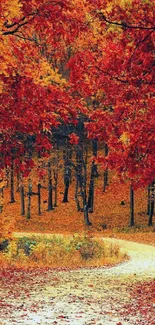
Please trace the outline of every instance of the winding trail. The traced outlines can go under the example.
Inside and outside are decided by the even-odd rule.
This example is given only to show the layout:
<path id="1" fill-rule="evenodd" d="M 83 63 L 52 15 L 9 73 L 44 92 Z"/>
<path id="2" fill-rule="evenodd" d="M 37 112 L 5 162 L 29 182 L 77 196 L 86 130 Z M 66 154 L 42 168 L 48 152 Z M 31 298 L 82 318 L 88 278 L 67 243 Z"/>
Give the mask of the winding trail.
<path id="1" fill-rule="evenodd" d="M 107 269 L 103 268 L 95 269 L 82 269 L 71 271 L 58 271 L 46 270 L 42 272 L 36 271 L 28 271 L 26 274 L 21 271 L 13 273 L 11 279 L 15 276 L 16 280 L 10 291 L 10 279 L 4 278 L 0 279 L 0 294 L 2 298 L 2 304 L 0 321 L 0 325 L 55 325 L 53 324 L 64 325 L 117 325 L 155 325 L 155 303 L 148 304 L 148 310 L 144 313 L 140 311 L 136 301 L 136 298 L 132 296 L 132 288 L 138 283 L 142 281 L 149 281 L 155 278 L 155 247 L 147 245 L 116 239 L 106 238 L 103 240 L 118 244 L 123 252 L 125 252 L 130 256 L 130 260 L 115 267 Z"/>

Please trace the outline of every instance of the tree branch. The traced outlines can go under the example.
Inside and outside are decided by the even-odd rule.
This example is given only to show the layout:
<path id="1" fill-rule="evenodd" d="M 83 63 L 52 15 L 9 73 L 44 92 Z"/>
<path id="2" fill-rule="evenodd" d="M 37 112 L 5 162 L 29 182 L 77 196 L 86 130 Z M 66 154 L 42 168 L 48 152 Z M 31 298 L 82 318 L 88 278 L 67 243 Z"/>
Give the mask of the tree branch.
<path id="1" fill-rule="evenodd" d="M 142 26 L 130 25 L 125 22 L 121 22 L 113 21 L 108 20 L 102 13 L 103 12 L 98 12 L 98 14 L 101 20 L 104 20 L 106 23 L 119 26 L 124 28 L 131 29 L 135 29 L 148 30 L 155 31 L 155 26 L 150 27 L 144 26 Z"/>
<path id="2" fill-rule="evenodd" d="M 16 34 L 16 38 L 17 37 L 26 41 L 28 41 L 36 43 L 35 39 L 28 37 L 23 36 L 19 34 Z"/>
<path id="3" fill-rule="evenodd" d="M 108 72 L 103 70 L 99 67 L 97 66 L 96 68 L 103 73 L 108 76 L 113 80 L 114 79 L 115 80 L 126 84 L 130 82 L 126 79 L 122 79 L 118 77 L 113 76 L 109 73 Z"/>
<path id="4" fill-rule="evenodd" d="M 5 20 L 4 25 L 7 29 L 9 29 L 17 25 L 19 24 L 16 22 L 10 24 L 9 25 L 7 20 L 6 22 Z M 25 20 L 26 18 L 24 15 L 19 22 L 21 22 Z"/>
<path id="5" fill-rule="evenodd" d="M 23 21 L 23 17 L 20 21 L 20 22 L 15 24 L 16 25 L 13 25 L 17 27 L 12 30 L 4 31 L 2 29 L 2 35 L 13 35 L 17 32 L 18 32 L 21 27 L 27 24 L 32 21 L 35 17 L 36 14 L 32 15 L 32 14 L 28 16 L 31 16 L 31 18 L 26 20 L 27 21 L 22 22 Z M 9 28 L 8 26 L 7 28 Z"/>
<path id="6" fill-rule="evenodd" d="M 19 28 L 27 24 L 29 21 L 26 21 L 26 22 L 19 24 L 18 23 L 15 29 L 2 32 L 2 35 L 6 35 L 4 36 L 9 35 L 14 35 L 17 31 L 18 33 Z"/>
<path id="7" fill-rule="evenodd" d="M 144 38 L 137 43 L 130 58 L 128 62 L 128 65 L 131 65 L 132 59 L 134 55 L 140 44 L 146 41 L 150 36 L 153 32 L 153 30 L 151 30 Z"/>

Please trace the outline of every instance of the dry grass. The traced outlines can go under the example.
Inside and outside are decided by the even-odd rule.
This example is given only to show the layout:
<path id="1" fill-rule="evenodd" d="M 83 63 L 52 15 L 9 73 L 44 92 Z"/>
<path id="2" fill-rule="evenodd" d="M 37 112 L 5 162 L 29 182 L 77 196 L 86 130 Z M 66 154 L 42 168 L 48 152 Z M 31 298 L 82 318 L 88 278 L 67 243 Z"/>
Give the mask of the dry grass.
<path id="1" fill-rule="evenodd" d="M 4 251 L 0 253 L 0 260 L 3 267 L 22 267 L 27 268 L 31 267 L 35 267 L 69 268 L 73 269 L 81 267 L 102 267 L 115 265 L 125 260 L 127 257 L 126 255 L 121 253 L 118 245 L 106 243 L 99 239 L 94 239 L 89 236 L 81 236 L 77 235 L 71 236 L 64 236 L 64 237 L 55 234 L 52 238 L 48 239 L 45 237 L 23 237 L 16 239 L 10 241 L 9 244 Z"/>

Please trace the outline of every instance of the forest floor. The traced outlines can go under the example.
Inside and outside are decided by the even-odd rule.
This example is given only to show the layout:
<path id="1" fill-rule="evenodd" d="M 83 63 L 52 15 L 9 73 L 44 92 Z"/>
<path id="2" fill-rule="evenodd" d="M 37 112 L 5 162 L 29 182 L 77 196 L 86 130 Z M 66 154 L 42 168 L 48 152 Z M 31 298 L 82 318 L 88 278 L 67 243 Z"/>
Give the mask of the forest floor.
<path id="1" fill-rule="evenodd" d="M 77 212 L 74 196 L 74 181 L 69 191 L 69 203 L 63 204 L 63 186 L 58 189 L 58 207 L 51 211 L 47 211 L 47 191 L 42 190 L 41 215 L 37 215 L 37 196 L 32 197 L 31 204 L 31 219 L 27 221 L 26 217 L 20 215 L 20 194 L 15 192 L 15 203 L 10 203 L 10 189 L 5 189 L 3 202 L 4 208 L 0 216 L 0 237 L 3 239 L 16 236 L 40 233 L 48 235 L 53 234 L 61 234 L 65 235 L 74 234 L 86 234 L 96 237 L 105 237 L 109 240 L 120 245 L 122 250 L 126 251 L 130 256 L 130 260 L 113 268 L 86 268 L 76 270 L 43 268 L 38 266 L 36 269 L 0 268 L 0 325 L 108 325 L 155 325 L 155 226 L 147 227 L 148 218 L 147 213 L 147 191 L 142 189 L 135 191 L 135 227 L 129 227 L 129 185 L 111 181 L 105 193 L 102 192 L 102 180 L 100 179 L 95 190 L 94 213 L 89 215 L 92 223 L 92 227 L 87 227 L 84 223 L 83 213 Z"/>
<path id="2" fill-rule="evenodd" d="M 58 187 L 58 206 L 51 211 L 47 211 L 47 190 L 42 189 L 41 200 L 41 210 L 42 214 L 38 217 L 37 210 L 37 196 L 33 196 L 31 200 L 31 219 L 27 220 L 25 216 L 21 216 L 20 211 L 20 193 L 15 192 L 15 203 L 10 203 L 10 189 L 5 189 L 4 194 L 3 211 L 0 215 L 0 237 L 6 238 L 11 236 L 12 232 L 52 233 L 75 234 L 73 233 L 84 234 L 86 233 L 95 236 L 111 237 L 125 239 L 148 244 L 155 245 L 155 225 L 151 227 L 146 226 L 148 222 L 147 207 L 147 189 L 140 189 L 135 192 L 135 227 L 129 227 L 130 202 L 129 201 L 129 184 L 121 184 L 114 180 L 111 180 L 110 183 L 105 192 L 102 191 L 102 179 L 98 178 L 95 189 L 94 212 L 89 214 L 89 217 L 92 224 L 91 228 L 85 225 L 84 220 L 83 213 L 77 211 L 74 195 L 74 189 L 75 185 L 73 181 L 69 190 L 69 203 L 63 203 L 63 185 Z M 27 199 L 26 201 L 26 211 L 27 209 Z M 35 183 L 33 189 L 35 192 Z"/>
<path id="3" fill-rule="evenodd" d="M 46 268 L 44 269 L 30 269 L 26 271 L 21 269 L 4 269 L 0 271 L 0 293 L 1 297 L 0 308 L 1 312 L 0 325 L 60 325 L 117 325 L 155 325 L 155 247 L 148 245 L 140 244 L 122 240 L 114 239 L 105 239 L 111 242 L 116 243 L 120 246 L 122 251 L 128 253 L 130 260 L 115 267 L 111 268 L 92 268 L 73 270 L 54 270 Z"/>

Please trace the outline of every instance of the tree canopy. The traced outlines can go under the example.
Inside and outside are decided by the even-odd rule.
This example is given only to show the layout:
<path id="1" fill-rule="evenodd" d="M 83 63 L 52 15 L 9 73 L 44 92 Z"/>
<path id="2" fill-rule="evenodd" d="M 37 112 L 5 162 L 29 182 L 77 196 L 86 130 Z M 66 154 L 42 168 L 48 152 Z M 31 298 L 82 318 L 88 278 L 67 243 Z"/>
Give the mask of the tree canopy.
<path id="1" fill-rule="evenodd" d="M 155 7 L 152 1 L 146 0 L 115 1 L 85 0 L 70 1 L 66 0 L 12 0 L 2 0 L 0 4 L 0 100 L 0 151 L 1 159 L 0 168 L 3 169 L 10 165 L 11 158 L 16 151 L 16 163 L 20 166 L 29 150 L 25 145 L 29 137 L 33 136 L 35 149 L 44 152 L 49 150 L 51 146 L 52 128 L 56 128 L 63 123 L 76 125 L 81 116 L 85 116 L 85 130 L 89 138 L 95 138 L 108 144 L 109 152 L 106 158 L 99 157 L 98 161 L 102 162 L 104 168 L 108 166 L 117 171 L 121 179 L 129 178 L 135 186 L 147 185 L 154 180 L 155 168 L 155 142 L 154 138 L 155 128 L 154 90 L 155 80 L 154 69 L 155 65 L 154 56 L 155 35 L 154 14 Z M 74 134 L 70 135 L 70 143 L 78 144 L 78 135 L 75 130 Z M 32 164 L 32 160 L 28 160 Z"/>

